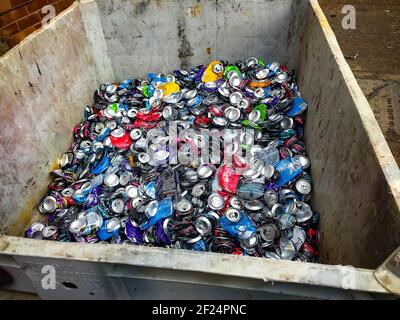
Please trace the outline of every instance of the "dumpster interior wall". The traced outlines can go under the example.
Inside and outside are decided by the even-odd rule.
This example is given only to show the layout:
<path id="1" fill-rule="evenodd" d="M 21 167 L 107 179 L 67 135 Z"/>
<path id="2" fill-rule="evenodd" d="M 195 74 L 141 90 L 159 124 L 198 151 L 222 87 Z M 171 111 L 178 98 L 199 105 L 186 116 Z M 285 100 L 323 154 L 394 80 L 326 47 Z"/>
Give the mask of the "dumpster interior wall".
<path id="1" fill-rule="evenodd" d="M 298 67 L 298 84 L 303 95 L 310 107 L 307 114 L 305 132 L 305 143 L 312 162 L 312 174 L 314 183 L 313 194 L 313 207 L 321 213 L 320 229 L 322 242 L 320 247 L 322 261 L 334 264 L 344 264 L 367 268 L 375 268 L 391 254 L 400 244 L 400 215 L 396 198 L 399 199 L 399 181 L 393 177 L 398 176 L 398 167 L 385 141 L 382 133 L 370 107 L 356 81 L 349 81 L 354 77 L 340 50 L 332 52 L 328 41 L 335 37 L 324 16 L 320 27 L 318 20 L 322 15 L 322 11 L 317 11 L 317 15 L 309 8 L 307 22 L 301 41 L 300 59 Z M 392 176 L 386 178 L 381 166 Z"/>
<path id="2" fill-rule="evenodd" d="M 71 9 L 57 17 L 54 23 L 42 30 L 31 35 L 23 44 L 12 49 L 0 59 L 0 106 L 1 110 L 0 125 L 1 156 L 0 169 L 0 232 L 19 236 L 32 219 L 32 212 L 37 212 L 37 206 L 44 194 L 50 181 L 49 172 L 56 167 L 59 156 L 68 149 L 72 140 L 71 129 L 81 120 L 83 107 L 93 102 L 93 93 L 98 84 L 96 67 L 87 43 L 83 22 L 79 7 L 75 4 Z"/>
<path id="3" fill-rule="evenodd" d="M 371 132 L 378 128 L 366 101 L 356 101 L 359 88 L 348 87 L 349 68 L 338 67 L 341 62 L 346 64 L 340 52 L 332 54 L 324 35 L 330 29 L 327 23 L 321 29 L 309 1 L 283 0 L 264 1 L 260 0 L 247 1 L 221 0 L 214 1 L 118 0 L 83 0 L 57 18 L 54 30 L 47 28 L 35 34 L 0 60 L 0 103 L 3 115 L 0 119 L 2 150 L 0 168 L 0 232 L 19 236 L 27 225 L 49 182 L 48 172 L 56 166 L 56 158 L 66 151 L 72 139 L 70 130 L 81 119 L 83 106 L 92 103 L 93 92 L 101 82 L 141 76 L 156 70 L 170 71 L 176 68 L 187 68 L 216 58 L 233 60 L 250 56 L 257 56 L 279 61 L 297 69 L 300 89 L 310 104 L 306 128 L 306 143 L 311 160 L 314 184 L 313 205 L 321 215 L 321 230 L 323 237 L 321 252 L 323 262 L 333 264 L 351 264 L 358 267 L 376 267 L 400 242 L 396 230 L 400 226 L 398 181 L 389 189 L 387 179 L 399 176 L 388 177 L 387 172 L 398 168 L 393 166 L 394 160 L 380 131 L 371 145 Z M 384 173 L 382 162 L 388 160 Z M 356 107 L 357 102 L 363 106 L 363 111 Z M 363 126 L 371 126 L 373 130 L 366 130 Z"/>
<path id="4" fill-rule="evenodd" d="M 254 0 L 250 1 L 168 0 L 149 1 L 97 0 L 98 13 L 101 21 L 114 75 L 117 80 L 123 80 L 133 75 L 142 77 L 149 73 L 161 70 L 168 72 L 177 68 L 187 69 L 217 58 L 233 61 L 252 56 L 263 57 L 295 66 L 298 49 L 297 35 L 298 29 L 296 24 L 301 1 L 285 0 L 274 1 Z M 89 14 L 94 15 L 95 10 L 93 7 Z"/>

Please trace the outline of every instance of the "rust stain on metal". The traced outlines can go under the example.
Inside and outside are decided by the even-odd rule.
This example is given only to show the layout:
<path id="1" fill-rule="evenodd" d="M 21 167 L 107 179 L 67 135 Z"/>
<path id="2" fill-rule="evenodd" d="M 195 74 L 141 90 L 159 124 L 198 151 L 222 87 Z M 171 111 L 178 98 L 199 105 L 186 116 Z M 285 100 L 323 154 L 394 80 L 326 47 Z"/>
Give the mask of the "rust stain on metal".
<path id="1" fill-rule="evenodd" d="M 50 171 L 52 171 L 56 170 L 60 168 L 60 164 L 58 159 L 56 160 L 55 160 L 51 163 L 50 167 Z"/>
<path id="2" fill-rule="evenodd" d="M 393 262 L 396 268 L 398 268 L 400 265 L 400 250 L 396 255 L 393 260 Z"/>
<path id="3" fill-rule="evenodd" d="M 200 15 L 201 15 L 203 9 L 201 5 L 199 4 L 197 4 L 193 6 L 188 8 L 188 14 L 192 17 L 196 17 Z"/>
<path id="4" fill-rule="evenodd" d="M 190 66 L 190 57 L 194 55 L 192 51 L 192 47 L 186 36 L 185 32 L 186 30 L 186 23 L 185 19 L 181 17 L 182 18 L 178 18 L 177 22 L 178 36 L 180 40 L 180 47 L 178 53 L 178 55 L 181 60 L 181 68 L 184 69 L 188 69 Z"/>
<path id="5" fill-rule="evenodd" d="M 232 4 L 232 8 L 234 12 L 239 13 L 237 12 L 242 11 L 241 4 L 234 0 Z"/>
<path id="6" fill-rule="evenodd" d="M 383 270 L 385 271 L 380 272 L 379 277 L 377 278 L 380 283 L 387 289 L 394 294 L 398 294 L 397 295 L 399 294 L 400 287 L 399 289 L 398 284 L 394 277 L 389 276 L 387 270 Z"/>
<path id="7" fill-rule="evenodd" d="M 3 251 L 7 249 L 9 245 L 9 242 L 8 241 L 3 238 L 5 237 L 0 237 L 0 251 Z"/>
<path id="8" fill-rule="evenodd" d="M 35 221 L 42 220 L 48 220 L 43 218 L 43 216 L 38 213 L 35 213 L 35 209 L 37 206 L 37 199 L 32 198 L 24 200 L 26 204 L 25 209 L 20 211 L 18 215 L 18 220 L 13 224 L 7 227 L 8 228 L 4 231 L 8 234 L 18 236 L 22 235 L 27 226 Z"/>
<path id="9" fill-rule="evenodd" d="M 147 7 L 149 6 L 150 2 L 150 0 L 144 0 L 146 1 L 142 1 L 137 4 L 135 8 L 135 15 L 141 15 L 145 12 Z"/>

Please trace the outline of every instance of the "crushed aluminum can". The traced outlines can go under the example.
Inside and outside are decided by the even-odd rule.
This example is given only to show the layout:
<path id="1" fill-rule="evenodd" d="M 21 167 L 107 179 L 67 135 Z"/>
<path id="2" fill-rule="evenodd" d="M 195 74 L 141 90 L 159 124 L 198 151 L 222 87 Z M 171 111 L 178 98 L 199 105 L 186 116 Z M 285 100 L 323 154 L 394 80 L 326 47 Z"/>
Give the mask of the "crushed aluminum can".
<path id="1" fill-rule="evenodd" d="M 151 201 L 147 206 L 145 212 L 146 217 L 149 219 L 153 217 L 157 214 L 158 208 L 158 201 L 154 200 L 155 201 Z"/>
<path id="2" fill-rule="evenodd" d="M 264 207 L 264 205 L 261 201 L 257 200 L 248 200 L 250 201 L 246 201 L 244 205 L 245 209 L 249 212 L 262 212 Z"/>
<path id="3" fill-rule="evenodd" d="M 41 240 L 42 236 L 42 231 L 46 226 L 44 223 L 40 222 L 35 222 L 24 232 L 24 236 L 27 238 L 37 239 L 40 238 Z"/>
<path id="4" fill-rule="evenodd" d="M 230 200 L 230 206 L 235 209 L 238 210 L 242 210 L 244 207 L 244 203 L 243 199 L 242 199 L 238 196 L 232 196 Z"/>
<path id="5" fill-rule="evenodd" d="M 49 196 L 45 198 L 40 207 L 40 211 L 43 213 L 52 213 L 56 211 L 58 209 L 63 209 L 67 206 L 67 202 L 64 197 L 58 196 Z"/>
<path id="6" fill-rule="evenodd" d="M 241 116 L 241 113 L 239 109 L 234 107 L 229 107 L 225 109 L 224 113 L 226 118 L 231 122 L 235 122 L 239 120 Z"/>
<path id="7" fill-rule="evenodd" d="M 78 234 L 82 233 L 85 229 L 87 225 L 85 219 L 77 219 L 72 222 L 69 227 L 69 231 L 73 234 Z"/>
<path id="8" fill-rule="evenodd" d="M 302 223 L 303 223 L 311 219 L 313 215 L 313 213 L 309 205 L 303 202 L 301 202 L 297 204 L 297 210 L 295 215 L 297 222 Z"/>
<path id="9" fill-rule="evenodd" d="M 184 216 L 192 213 L 193 209 L 193 205 L 192 204 L 189 200 L 185 199 L 183 199 L 177 203 L 176 206 L 176 212 L 180 214 L 178 215 L 184 215 Z"/>
<path id="10" fill-rule="evenodd" d="M 254 253 L 255 249 L 255 248 L 259 242 L 259 240 L 257 234 L 252 234 L 252 235 L 246 238 L 242 238 L 240 241 L 242 247 L 246 252 L 250 253 Z"/>
<path id="11" fill-rule="evenodd" d="M 297 192 L 298 192 L 303 195 L 307 195 L 310 194 L 311 190 L 311 184 L 307 181 L 303 179 L 298 179 L 295 185 Z"/>
<path id="12" fill-rule="evenodd" d="M 264 200 L 266 204 L 269 208 L 271 208 L 276 204 L 278 203 L 279 197 L 278 193 L 272 190 L 267 190 L 264 194 Z"/>
<path id="13" fill-rule="evenodd" d="M 264 224 L 260 229 L 260 236 L 263 242 L 263 247 L 268 247 L 272 245 L 274 243 L 275 239 L 279 238 L 280 234 L 280 232 L 278 228 L 275 224 Z"/>
<path id="14" fill-rule="evenodd" d="M 111 207 L 112 211 L 117 214 L 119 214 L 123 213 L 125 209 L 125 205 L 124 201 L 120 198 L 115 198 L 117 199 L 112 200 Z"/>
<path id="15" fill-rule="evenodd" d="M 212 225 L 210 221 L 207 217 L 201 216 L 195 220 L 194 224 L 197 231 L 201 236 L 207 236 L 211 233 L 212 229 Z"/>
<path id="16" fill-rule="evenodd" d="M 218 211 L 224 208 L 225 204 L 225 199 L 221 196 L 218 194 L 213 194 L 209 196 L 208 200 L 208 204 L 211 209 L 214 210 Z"/>
<path id="17" fill-rule="evenodd" d="M 296 253 L 297 253 L 296 248 L 292 241 L 286 238 L 282 237 L 280 240 L 279 246 L 280 250 L 280 257 L 284 260 L 291 260 L 295 257 Z"/>
<path id="18" fill-rule="evenodd" d="M 225 213 L 225 215 L 230 222 L 235 223 L 239 222 L 241 218 L 241 215 L 239 211 L 235 209 L 231 208 L 232 209 L 228 209 Z"/>
<path id="19" fill-rule="evenodd" d="M 207 185 L 204 183 L 198 183 L 192 187 L 192 195 L 197 198 L 202 198 L 205 194 L 206 196 L 207 189 Z"/>

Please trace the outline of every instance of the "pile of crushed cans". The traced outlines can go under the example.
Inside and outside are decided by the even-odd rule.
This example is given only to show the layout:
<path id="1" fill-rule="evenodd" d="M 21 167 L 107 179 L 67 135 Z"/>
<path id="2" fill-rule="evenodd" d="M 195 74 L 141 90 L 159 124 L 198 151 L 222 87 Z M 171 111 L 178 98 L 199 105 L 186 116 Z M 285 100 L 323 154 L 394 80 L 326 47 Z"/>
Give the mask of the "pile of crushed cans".
<path id="1" fill-rule="evenodd" d="M 319 263 L 318 255 L 319 235 L 317 229 L 320 216 L 309 205 L 312 183 L 309 172 L 310 164 L 302 139 L 307 105 L 298 92 L 294 72 L 276 62 L 266 63 L 261 59 L 251 58 L 233 64 L 223 61 L 213 61 L 208 65 L 199 66 L 189 71 L 177 70 L 170 74 L 148 74 L 146 80 L 126 80 L 118 84 L 105 83 L 95 93 L 93 106 L 84 109 L 84 120 L 73 128 L 74 140 L 69 149 L 60 159 L 60 168 L 51 172 L 54 178 L 39 208 L 46 222 L 35 222 L 24 234 L 28 238 L 70 242 L 105 243 L 164 247 Z"/>

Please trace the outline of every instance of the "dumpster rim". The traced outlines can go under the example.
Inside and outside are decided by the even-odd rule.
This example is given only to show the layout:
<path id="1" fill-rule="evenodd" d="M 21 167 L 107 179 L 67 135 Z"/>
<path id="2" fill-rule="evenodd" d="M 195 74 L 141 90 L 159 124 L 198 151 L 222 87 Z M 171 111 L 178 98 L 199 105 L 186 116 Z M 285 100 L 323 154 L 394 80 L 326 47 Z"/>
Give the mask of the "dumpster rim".
<path id="1" fill-rule="evenodd" d="M 224 275 L 255 279 L 267 282 L 279 282 L 296 284 L 304 284 L 336 288 L 340 289 L 379 293 L 389 293 L 374 277 L 374 270 L 357 268 L 351 266 L 318 264 L 292 261 L 272 260 L 263 258 L 240 256 L 208 252 L 199 252 L 187 250 L 129 245 L 111 244 L 93 244 L 36 240 L 12 236 L 1 236 L 0 241 L 0 255 L 31 257 L 46 259 L 58 259 L 102 263 L 130 265 L 152 268 L 156 268 Z M 353 276 L 354 283 L 343 282 L 349 279 L 349 275 Z"/>

